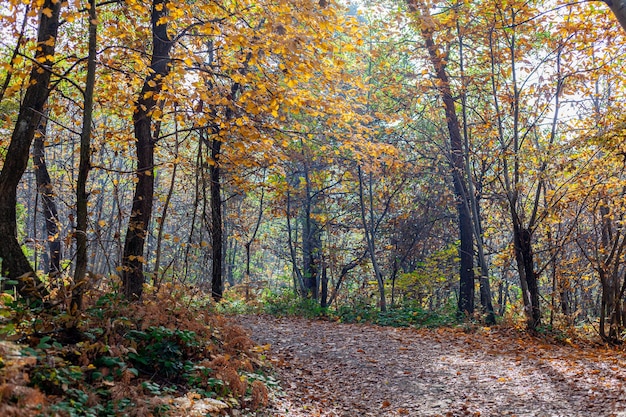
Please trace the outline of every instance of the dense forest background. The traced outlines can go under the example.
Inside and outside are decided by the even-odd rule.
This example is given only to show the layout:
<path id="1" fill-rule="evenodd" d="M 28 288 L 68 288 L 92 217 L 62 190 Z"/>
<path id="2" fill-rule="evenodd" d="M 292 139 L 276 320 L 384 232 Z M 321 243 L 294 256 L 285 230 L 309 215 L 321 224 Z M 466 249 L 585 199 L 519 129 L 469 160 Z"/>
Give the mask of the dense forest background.
<path id="1" fill-rule="evenodd" d="M 266 298 L 289 292 L 323 307 L 366 305 L 383 310 L 406 306 L 435 311 L 455 309 L 461 317 L 477 317 L 490 323 L 501 317 L 524 321 L 530 327 L 592 325 L 605 340 L 620 341 L 625 324 L 626 174 L 624 139 L 624 34 L 606 4 L 598 2 L 564 4 L 534 1 L 365 2 L 346 6 L 330 1 L 82 1 L 41 0 L 32 2 L 5 1 L 0 8 L 2 39 L 0 43 L 0 155 L 0 254 L 6 290 L 13 288 L 26 300 L 58 300 L 75 315 L 91 292 L 113 287 L 130 300 L 142 299 L 145 284 L 157 289 L 172 282 L 212 294 L 216 301 L 230 294 L 263 293 Z"/>

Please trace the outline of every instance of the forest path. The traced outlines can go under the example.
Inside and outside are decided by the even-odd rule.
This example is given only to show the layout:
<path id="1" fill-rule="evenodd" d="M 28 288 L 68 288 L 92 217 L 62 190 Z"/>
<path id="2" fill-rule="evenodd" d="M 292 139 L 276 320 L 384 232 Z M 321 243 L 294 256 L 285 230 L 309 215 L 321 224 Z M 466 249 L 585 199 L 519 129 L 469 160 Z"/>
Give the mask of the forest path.
<path id="1" fill-rule="evenodd" d="M 234 319 L 251 331 L 253 340 L 260 345 L 271 344 L 269 356 L 274 365 L 285 395 L 273 407 L 271 415 L 276 417 L 325 416 L 357 417 L 374 416 L 569 416 L 626 416 L 626 357 L 625 353 L 601 348 L 581 348 L 565 343 L 561 345 L 550 344 L 510 329 L 480 328 L 470 334 L 457 329 L 416 330 L 293 318 L 279 318 L 268 316 L 240 316 Z"/>

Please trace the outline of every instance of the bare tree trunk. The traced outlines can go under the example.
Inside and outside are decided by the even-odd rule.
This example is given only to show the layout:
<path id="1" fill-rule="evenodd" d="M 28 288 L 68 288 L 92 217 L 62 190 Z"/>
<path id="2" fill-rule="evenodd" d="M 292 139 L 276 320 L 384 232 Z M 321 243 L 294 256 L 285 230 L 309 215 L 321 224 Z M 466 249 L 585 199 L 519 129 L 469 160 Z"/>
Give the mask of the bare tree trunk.
<path id="1" fill-rule="evenodd" d="M 53 187 L 49 173 L 47 169 L 44 140 L 46 132 L 46 120 L 41 120 L 39 132 L 34 139 L 33 148 L 33 163 L 37 185 L 38 192 L 42 199 L 46 230 L 46 239 L 49 249 L 47 271 L 51 283 L 56 286 L 60 286 L 58 281 L 61 270 L 60 264 L 61 258 L 61 243 L 58 212 L 54 197 Z"/>
<path id="2" fill-rule="evenodd" d="M 161 216 L 158 220 L 159 229 L 156 244 L 156 251 L 153 272 L 153 282 L 156 287 L 159 287 L 163 278 L 160 274 L 160 267 L 163 233 L 168 211 L 173 193 L 178 165 L 179 147 L 178 128 L 176 118 L 175 119 L 175 134 L 176 138 L 175 149 L 175 162 L 173 163 L 173 167 L 166 199 L 163 206 L 163 210 Z"/>
<path id="3" fill-rule="evenodd" d="M 622 29 L 626 31 L 626 0 L 601 0 L 608 5 L 611 10 L 614 14 L 622 28 Z"/>
<path id="4" fill-rule="evenodd" d="M 264 206 L 265 187 L 261 187 L 261 194 L 259 204 L 259 208 L 258 213 L 254 227 L 253 232 L 249 239 L 245 244 L 246 258 L 246 269 L 245 273 L 246 275 L 246 279 L 250 279 L 250 249 L 252 244 L 256 238 L 263 216 Z M 264 174 L 263 180 L 265 180 L 265 176 Z"/>
<path id="5" fill-rule="evenodd" d="M 302 214 L 302 244 L 303 266 L 302 268 L 307 296 L 317 301 L 319 297 L 320 272 L 321 242 L 320 228 L 318 222 L 312 217 L 311 208 L 309 203 L 305 203 L 305 209 Z"/>
<path id="6" fill-rule="evenodd" d="M 484 247 L 479 200 L 474 185 L 474 181 L 470 166 L 470 147 L 469 132 L 467 118 L 467 108 L 464 59 L 464 41 L 459 22 L 457 22 L 457 35 L 459 39 L 459 64 L 461 73 L 462 85 L 462 90 L 461 95 L 463 128 L 464 150 L 465 174 L 468 190 L 467 194 L 473 220 L 472 221 L 477 252 L 476 255 L 481 274 L 479 278 L 480 290 L 480 298 L 482 309 L 487 324 L 495 324 L 495 313 L 493 307 L 489 276 L 489 268 L 484 251 Z"/>
<path id="7" fill-rule="evenodd" d="M 17 187 L 27 167 L 31 145 L 50 91 L 51 68 L 53 64 L 61 8 L 63 1 L 45 0 L 41 6 L 42 10 L 47 9 L 50 13 L 39 13 L 40 19 L 38 29 L 36 54 L 29 78 L 29 83 L 20 108 L 0 176 L 0 247 L 0 257 L 2 261 L 1 275 L 18 281 L 17 290 L 22 296 L 33 299 L 42 299 L 46 292 L 17 241 L 17 215 L 16 211 Z"/>
<path id="8" fill-rule="evenodd" d="M 222 216 L 221 177 L 221 172 L 220 159 L 221 155 L 222 139 L 219 135 L 220 128 L 216 125 L 212 125 L 212 132 L 215 136 L 211 141 L 210 145 L 211 157 L 211 163 L 209 167 L 210 185 L 210 200 L 211 210 L 210 229 L 212 237 L 212 259 L 211 288 L 212 296 L 215 301 L 219 301 L 222 299 L 224 287 L 223 278 L 223 265 L 225 258 L 224 243 L 224 228 Z M 232 83 L 230 91 L 230 98 L 232 102 L 225 110 L 225 116 L 228 121 L 235 115 L 235 108 L 234 103 L 241 88 L 240 83 Z M 243 67 L 239 69 L 239 73 L 243 76 L 246 72 L 251 55 L 250 52 L 246 57 L 243 63 Z"/>
<path id="9" fill-rule="evenodd" d="M 328 305 L 328 281 L 327 267 L 325 263 L 326 262 L 322 262 L 321 284 L 320 305 L 320 306 L 325 309 Z"/>
<path id="10" fill-rule="evenodd" d="M 125 296 L 130 300 L 136 300 L 141 298 L 144 280 L 143 270 L 144 258 L 144 248 L 152 214 L 154 190 L 154 154 L 156 139 L 153 135 L 153 121 L 152 112 L 157 104 L 157 95 L 161 90 L 164 78 L 170 73 L 170 54 L 172 43 L 168 36 L 167 29 L 167 23 L 161 20 L 166 17 L 168 0 L 153 0 L 151 13 L 153 49 L 150 66 L 151 70 L 145 81 L 137 101 L 135 112 L 133 116 L 137 155 L 137 181 L 134 194 L 132 207 L 125 240 L 122 264 L 122 285 Z"/>
<path id="11" fill-rule="evenodd" d="M 532 248 L 532 234 L 530 230 L 522 227 L 518 221 L 514 221 L 513 228 L 515 254 L 521 283 L 528 324 L 528 329 L 536 329 L 541 323 L 541 317 L 540 300 L 538 282 L 538 276 L 534 268 L 534 262 Z"/>
<path id="12" fill-rule="evenodd" d="M 229 246 L 227 259 L 226 262 L 226 279 L 230 286 L 234 286 L 235 284 L 234 273 L 235 263 L 239 249 L 239 244 L 237 239 L 233 238 L 229 241 L 228 247 Z"/>
<path id="13" fill-rule="evenodd" d="M 361 261 L 364 259 L 368 252 L 366 249 L 360 256 L 342 267 L 332 292 L 328 301 L 327 305 L 331 305 L 335 300 L 337 296 L 342 283 L 345 278 L 350 271 L 360 265 Z"/>
<path id="14" fill-rule="evenodd" d="M 619 342 L 622 338 L 623 325 L 622 318 L 622 300 L 626 284 L 626 280 L 621 284 L 619 278 L 623 252 L 626 247 L 626 237 L 619 227 L 613 228 L 613 219 L 607 201 L 599 207 L 600 223 L 600 257 L 595 259 L 596 269 L 599 275 L 602 289 L 601 296 L 599 332 L 602 339 L 612 343 Z"/>
<path id="15" fill-rule="evenodd" d="M 209 167 L 210 181 L 211 226 L 212 242 L 212 296 L 215 301 L 220 301 L 223 294 L 222 265 L 223 239 L 222 213 L 221 184 L 219 159 L 222 142 L 219 138 L 214 138 L 211 143 L 211 154 L 212 162 Z"/>
<path id="16" fill-rule="evenodd" d="M 320 268 L 320 264 L 322 247 L 321 240 L 321 230 L 318 222 L 315 218 L 314 212 L 317 212 L 317 196 L 313 191 L 311 179 L 311 158 L 308 154 L 303 140 L 301 138 L 300 143 L 302 161 L 303 177 L 299 178 L 304 180 L 304 193 L 301 199 L 302 209 L 300 213 L 300 221 L 302 225 L 302 267 L 303 291 L 302 296 L 316 300 L 319 300 Z"/>
<path id="17" fill-rule="evenodd" d="M 299 269 L 297 261 L 296 252 L 292 230 L 291 221 L 291 194 L 289 190 L 290 184 L 287 184 L 286 201 L 286 214 L 287 236 L 290 255 L 294 276 L 294 283 L 298 283 L 294 286 L 294 290 L 300 293 L 300 295 L 305 296 L 306 292 L 306 288 L 302 271 Z"/>
<path id="18" fill-rule="evenodd" d="M 191 245 L 196 228 L 196 223 L 198 212 L 198 208 L 200 201 L 201 192 L 200 187 L 202 182 L 202 191 L 204 191 L 203 159 L 202 143 L 204 143 L 206 134 L 206 129 L 199 129 L 199 135 L 198 148 L 196 156 L 196 161 L 194 181 L 194 198 L 191 223 L 190 224 L 190 230 L 189 235 L 185 249 L 183 275 L 185 278 L 188 274 L 189 268 L 189 257 Z M 156 284 L 160 287 L 160 282 Z"/>
<path id="19" fill-rule="evenodd" d="M 471 179 L 468 181 L 470 185 L 469 195 L 472 209 L 474 229 L 476 240 L 477 254 L 477 258 L 481 274 L 479 278 L 479 283 L 480 299 L 483 313 L 487 324 L 495 324 L 496 320 L 495 311 L 493 305 L 491 288 L 489 274 L 489 265 L 485 254 L 483 236 L 482 223 L 480 215 L 480 208 L 479 201 L 474 192 Z"/>
<path id="20" fill-rule="evenodd" d="M 81 138 L 79 169 L 76 194 L 77 202 L 77 222 L 75 234 L 76 244 L 76 263 L 70 311 L 74 313 L 83 309 L 83 296 L 86 284 L 86 274 L 88 262 L 88 256 L 87 252 L 88 246 L 87 236 L 88 216 L 88 194 L 86 190 L 86 185 L 90 168 L 91 148 L 91 138 L 93 115 L 93 105 L 96 65 L 97 20 L 96 7 L 96 0 L 89 0 L 89 46 L 83 116 Z"/>
<path id="21" fill-rule="evenodd" d="M 363 184 L 363 178 L 360 165 L 358 168 L 359 188 L 359 197 L 361 212 L 361 218 L 366 239 L 368 250 L 375 274 L 378 286 L 379 294 L 379 302 L 381 311 L 384 312 L 387 310 L 383 275 L 377 260 L 374 238 L 374 229 L 375 227 L 372 213 L 374 209 L 370 209 L 371 220 L 369 227 L 366 217 Z M 370 186 L 370 205 L 373 197 Z"/>
<path id="22" fill-rule="evenodd" d="M 473 227 L 468 198 L 468 187 L 464 176 L 465 168 L 463 143 L 459 121 L 456 111 L 445 62 L 434 42 L 432 31 L 423 27 L 421 31 L 433 66 L 437 77 L 440 95 L 443 102 L 449 136 L 450 152 L 449 156 L 458 216 L 460 247 L 459 246 L 460 268 L 458 310 L 459 316 L 474 314 L 474 294 L 475 290 L 474 261 Z M 414 0 L 408 0 L 410 8 L 414 11 L 418 11 L 419 7 Z"/>

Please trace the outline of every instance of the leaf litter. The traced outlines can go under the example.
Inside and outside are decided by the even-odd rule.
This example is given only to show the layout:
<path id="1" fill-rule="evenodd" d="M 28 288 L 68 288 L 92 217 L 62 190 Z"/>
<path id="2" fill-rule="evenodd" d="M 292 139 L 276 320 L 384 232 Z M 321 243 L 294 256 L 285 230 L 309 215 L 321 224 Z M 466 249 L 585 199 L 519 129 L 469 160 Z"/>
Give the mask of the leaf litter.
<path id="1" fill-rule="evenodd" d="M 320 416 L 325 417 L 420 416 L 546 416 L 555 417 L 626 416 L 626 357 L 622 351 L 600 346 L 577 346 L 570 343 L 558 344 L 509 328 L 483 328 L 470 332 L 455 328 L 426 329 L 394 328 L 363 324 L 348 324 L 291 317 L 281 318 L 270 316 L 239 316 L 239 322 L 250 331 L 253 339 L 260 345 L 270 344 L 269 359 L 274 365 L 282 390 L 270 407 L 271 416 L 280 417 Z"/>

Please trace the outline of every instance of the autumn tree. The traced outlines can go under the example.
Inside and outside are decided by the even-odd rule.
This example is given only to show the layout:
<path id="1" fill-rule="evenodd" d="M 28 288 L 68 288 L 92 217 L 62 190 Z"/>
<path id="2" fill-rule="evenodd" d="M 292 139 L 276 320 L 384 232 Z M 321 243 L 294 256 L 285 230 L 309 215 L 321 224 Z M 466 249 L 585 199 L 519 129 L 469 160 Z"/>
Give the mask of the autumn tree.
<path id="1" fill-rule="evenodd" d="M 50 90 L 50 82 L 52 75 L 62 1 L 45 1 L 37 11 L 39 18 L 36 48 L 29 80 L 29 85 L 22 100 L 8 148 L 4 157 L 4 162 L 0 176 L 0 234 L 5 237 L 0 241 L 0 256 L 2 260 L 2 274 L 11 279 L 18 279 L 18 291 L 26 297 L 40 299 L 45 290 L 41 287 L 41 283 L 23 252 L 17 240 L 16 198 L 18 184 L 27 166 L 31 144 L 39 125 Z"/>
<path id="2" fill-rule="evenodd" d="M 144 247 L 151 220 L 154 194 L 154 151 L 158 134 L 158 119 L 154 121 L 154 114 L 157 108 L 160 93 L 164 81 L 170 70 L 170 52 L 173 44 L 168 33 L 167 15 L 168 11 L 168 0 L 155 0 L 151 5 L 152 49 L 148 75 L 142 87 L 135 105 L 133 121 L 137 155 L 137 181 L 125 240 L 122 264 L 122 281 L 125 295 L 130 299 L 137 299 L 141 297 L 144 280 L 143 267 L 145 261 L 144 254 Z"/>
<path id="3" fill-rule="evenodd" d="M 79 170 L 76 189 L 76 228 L 75 232 L 76 250 L 76 259 L 72 294 L 71 311 L 80 311 L 83 306 L 83 295 L 86 289 L 86 278 L 88 263 L 88 242 L 87 238 L 89 217 L 88 208 L 87 182 L 91 162 L 91 140 L 93 117 L 93 107 L 96 71 L 97 47 L 97 16 L 95 0 L 91 0 L 88 4 L 88 50 L 86 79 L 85 83 L 80 151 Z"/>
<path id="4" fill-rule="evenodd" d="M 579 74 L 594 71 L 594 64 L 589 65 L 584 53 L 575 58 L 576 52 L 586 42 L 580 36 L 582 28 L 574 23 L 576 14 L 570 11 L 555 14 L 548 21 L 532 3 L 493 4 L 493 11 L 483 24 L 490 29 L 483 39 L 488 52 L 489 84 L 491 91 L 483 126 L 492 132 L 491 136 L 497 138 L 499 146 L 498 163 L 502 192 L 507 201 L 513 238 L 513 246 L 529 328 L 536 328 L 541 322 L 542 315 L 541 296 L 542 276 L 558 254 L 560 243 L 551 240 L 551 232 L 546 225 L 548 219 L 568 192 L 570 182 L 577 180 L 575 176 L 564 178 L 558 175 L 562 158 L 572 151 L 567 141 L 572 128 L 561 118 L 566 111 L 572 111 L 569 105 L 585 77 Z M 550 35 L 548 30 L 537 32 L 537 27 L 559 27 L 559 36 Z M 571 226 L 564 230 L 561 239 L 565 239 L 574 230 Z M 588 160 L 580 155 L 580 164 Z M 488 133 L 476 131 L 481 135 Z"/>
<path id="5" fill-rule="evenodd" d="M 437 24 L 431 16 L 426 6 L 421 6 L 415 2 L 408 1 L 409 11 L 413 14 L 425 43 L 427 52 L 434 70 L 440 96 L 442 101 L 449 135 L 449 154 L 451 171 L 458 215 L 460 244 L 459 248 L 460 264 L 459 299 L 458 305 L 460 314 L 474 314 L 474 288 L 475 284 L 474 265 L 474 245 L 472 219 L 470 208 L 468 184 L 466 176 L 464 156 L 465 155 L 461 130 L 461 124 L 457 112 L 447 68 L 447 52 L 438 47 L 434 37 L 437 29 Z"/>

